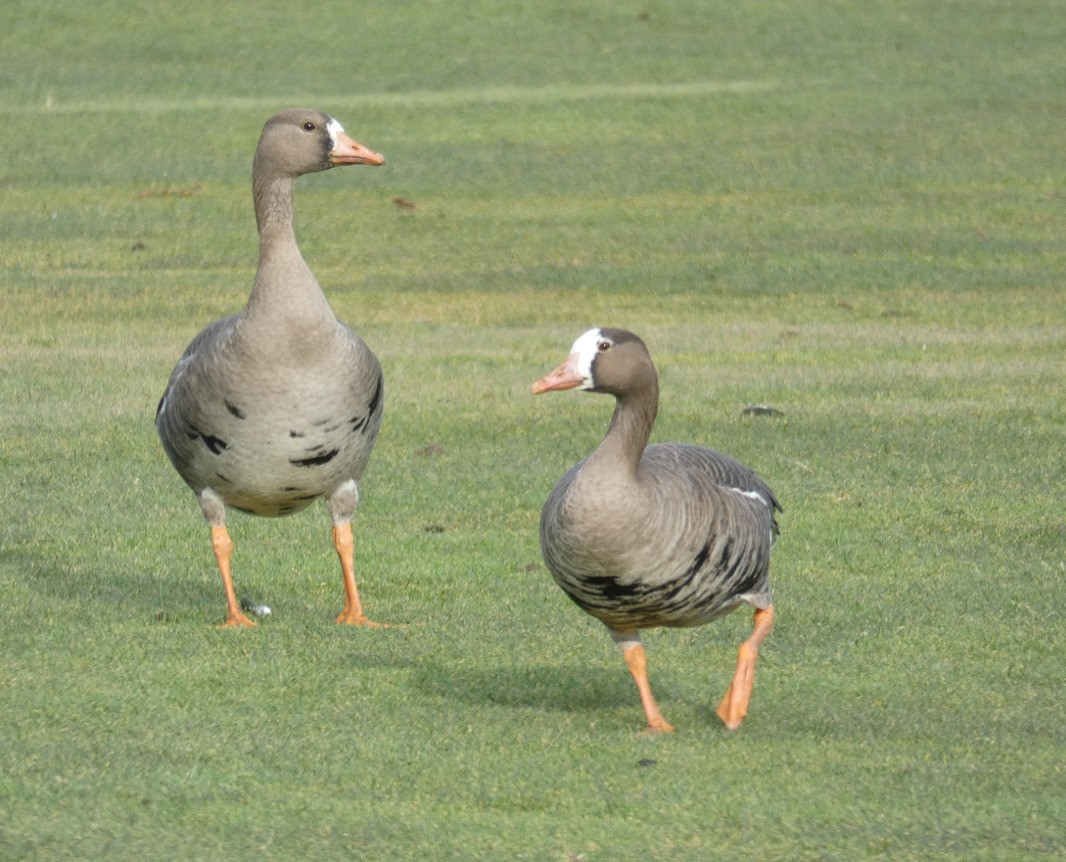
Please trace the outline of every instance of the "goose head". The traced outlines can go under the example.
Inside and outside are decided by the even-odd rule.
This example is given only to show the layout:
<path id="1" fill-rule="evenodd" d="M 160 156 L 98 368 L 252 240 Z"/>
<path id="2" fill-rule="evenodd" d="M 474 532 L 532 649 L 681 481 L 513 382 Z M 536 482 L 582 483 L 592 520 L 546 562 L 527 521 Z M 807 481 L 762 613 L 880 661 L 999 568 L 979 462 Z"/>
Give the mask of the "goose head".
<path id="1" fill-rule="evenodd" d="M 269 174 L 294 177 L 343 165 L 380 165 L 385 162 L 382 156 L 352 139 L 337 120 L 325 113 L 304 109 L 291 109 L 276 114 L 265 124 L 257 149 L 253 169 L 256 175 Z"/>
<path id="2" fill-rule="evenodd" d="M 566 360 L 552 372 L 532 385 L 531 390 L 533 394 L 571 389 L 610 394 L 622 400 L 634 395 L 657 393 L 657 375 L 646 345 L 637 335 L 622 329 L 596 327 L 584 332 L 574 343 Z"/>

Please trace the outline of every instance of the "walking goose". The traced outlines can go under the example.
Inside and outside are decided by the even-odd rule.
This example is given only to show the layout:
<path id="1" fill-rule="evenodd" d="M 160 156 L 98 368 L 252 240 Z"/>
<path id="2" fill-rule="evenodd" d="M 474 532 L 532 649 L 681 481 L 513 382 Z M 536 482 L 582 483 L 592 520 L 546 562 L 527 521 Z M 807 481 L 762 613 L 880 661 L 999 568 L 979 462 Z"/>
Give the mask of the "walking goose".
<path id="1" fill-rule="evenodd" d="M 644 342 L 632 332 L 596 327 L 577 338 L 566 361 L 531 387 L 533 394 L 576 388 L 615 396 L 616 406 L 605 438 L 594 452 L 566 473 L 551 493 L 543 509 L 540 524 L 541 554 L 558 584 L 578 606 L 604 623 L 623 654 L 637 687 L 651 733 L 674 730 L 661 715 L 648 682 L 645 651 L 638 630 L 651 626 L 700 626 L 747 603 L 755 608 L 753 633 L 740 648 L 735 675 L 717 711 L 727 728 L 737 729 L 745 717 L 751 693 L 758 648 L 771 629 L 774 617 L 768 579 L 770 552 L 777 532 L 776 511 L 782 510 L 770 488 L 748 468 L 720 452 L 694 445 L 675 443 L 647 445 L 658 408 L 658 377 Z"/>
<path id="2" fill-rule="evenodd" d="M 255 625 L 241 610 L 231 579 L 232 542 L 226 528 L 226 506 L 269 518 L 298 512 L 322 496 L 333 521 L 333 542 L 341 563 L 346 603 L 336 622 L 372 626 L 362 610 L 354 575 L 352 520 L 358 501 L 358 483 L 371 453 L 382 417 L 383 379 L 378 359 L 357 335 L 337 320 L 297 246 L 293 224 L 293 189 L 298 176 L 340 165 L 382 165 L 383 157 L 351 139 L 336 119 L 319 112 L 300 109 L 280 112 L 265 123 L 253 163 L 253 197 L 259 236 L 259 265 L 245 310 L 208 325 L 192 340 L 173 372 L 157 409 L 156 427 L 169 460 L 196 495 L 211 530 L 212 545 L 225 590 L 227 607 L 226 627 Z"/>

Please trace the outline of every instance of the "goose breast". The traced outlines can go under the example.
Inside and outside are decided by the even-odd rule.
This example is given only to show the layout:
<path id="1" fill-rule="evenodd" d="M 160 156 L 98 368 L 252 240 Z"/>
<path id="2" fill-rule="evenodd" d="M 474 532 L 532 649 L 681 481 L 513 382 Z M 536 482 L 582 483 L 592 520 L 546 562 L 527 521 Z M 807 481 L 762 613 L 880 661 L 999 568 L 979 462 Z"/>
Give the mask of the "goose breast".
<path id="1" fill-rule="evenodd" d="M 769 607 L 769 560 L 777 524 L 772 513 L 777 502 L 769 488 L 751 471 L 727 455 L 700 446 L 672 443 L 648 445 L 641 459 L 636 483 L 606 484 L 592 476 L 592 483 L 583 481 L 584 460 L 561 480 L 541 512 L 541 543 L 545 561 L 560 587 L 580 607 L 613 629 L 700 625 L 729 612 L 742 603 Z"/>
<path id="2" fill-rule="evenodd" d="M 229 506 L 259 515 L 278 516 L 297 512 L 352 477 L 360 477 L 370 457 L 382 416 L 383 382 L 379 361 L 359 338 L 341 324 L 325 350 L 273 352 L 261 337 L 246 338 L 240 318 L 232 317 L 219 322 L 190 346 L 173 376 L 165 399 L 173 399 L 174 409 L 160 408 L 161 436 L 170 457 L 187 483 L 196 491 L 210 486 Z"/>

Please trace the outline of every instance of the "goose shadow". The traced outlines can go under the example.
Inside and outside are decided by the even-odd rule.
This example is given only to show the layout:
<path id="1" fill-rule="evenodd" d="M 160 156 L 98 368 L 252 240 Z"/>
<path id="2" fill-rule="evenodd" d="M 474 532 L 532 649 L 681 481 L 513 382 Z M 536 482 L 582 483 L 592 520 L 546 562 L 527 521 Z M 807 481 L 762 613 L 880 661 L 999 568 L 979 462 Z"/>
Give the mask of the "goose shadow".
<path id="1" fill-rule="evenodd" d="M 414 671 L 411 683 L 430 696 L 471 705 L 495 705 L 513 708 L 549 710 L 561 712 L 590 714 L 632 707 L 640 711 L 639 699 L 631 678 L 623 665 L 616 674 L 598 664 L 588 666 L 542 662 L 517 666 L 482 667 L 445 665 L 423 661 Z"/>
<path id="2" fill-rule="evenodd" d="M 0 565 L 9 566 L 19 573 L 24 583 L 31 587 L 38 600 L 71 616 L 99 619 L 100 615 L 118 614 L 164 622 L 207 614 L 219 605 L 218 593 L 204 577 L 193 576 L 177 581 L 152 572 L 132 572 L 102 564 L 86 565 L 82 562 L 30 551 L 0 552 Z"/>

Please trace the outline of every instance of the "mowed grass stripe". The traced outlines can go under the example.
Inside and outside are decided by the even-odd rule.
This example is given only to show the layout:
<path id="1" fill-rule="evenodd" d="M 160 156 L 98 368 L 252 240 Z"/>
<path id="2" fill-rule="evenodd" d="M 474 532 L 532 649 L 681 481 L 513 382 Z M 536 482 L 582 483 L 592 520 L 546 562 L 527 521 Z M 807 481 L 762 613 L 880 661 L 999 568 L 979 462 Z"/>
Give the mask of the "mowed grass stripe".
<path id="1" fill-rule="evenodd" d="M 191 99 L 149 99 L 134 97 L 118 100 L 63 102 L 50 96 L 42 103 L 34 105 L 0 106 L 0 113 L 47 113 L 178 112 L 226 109 L 274 109 L 283 104 L 317 105 L 324 104 L 376 108 L 397 108 L 414 106 L 443 107 L 477 104 L 543 104 L 606 100 L 691 98 L 719 94 L 743 95 L 764 93 L 781 88 L 779 81 L 768 80 L 701 81 L 661 84 L 652 83 L 565 85 L 538 87 L 493 87 L 384 93 L 311 94 L 256 96 L 215 96 Z"/>

